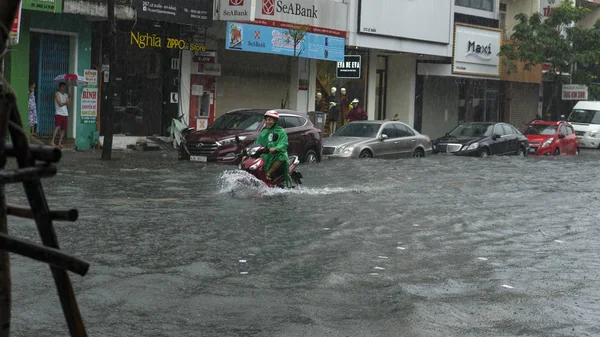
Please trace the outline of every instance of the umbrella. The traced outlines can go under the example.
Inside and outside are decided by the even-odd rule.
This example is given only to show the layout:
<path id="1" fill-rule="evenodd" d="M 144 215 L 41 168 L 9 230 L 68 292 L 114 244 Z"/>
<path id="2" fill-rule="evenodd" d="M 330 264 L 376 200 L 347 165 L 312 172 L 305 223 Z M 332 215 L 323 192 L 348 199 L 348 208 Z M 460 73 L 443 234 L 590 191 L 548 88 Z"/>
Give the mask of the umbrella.
<path id="1" fill-rule="evenodd" d="M 83 85 L 88 83 L 88 81 L 82 76 L 75 74 L 64 74 L 58 76 L 53 80 L 56 82 L 64 82 L 68 85 L 73 86 Z"/>

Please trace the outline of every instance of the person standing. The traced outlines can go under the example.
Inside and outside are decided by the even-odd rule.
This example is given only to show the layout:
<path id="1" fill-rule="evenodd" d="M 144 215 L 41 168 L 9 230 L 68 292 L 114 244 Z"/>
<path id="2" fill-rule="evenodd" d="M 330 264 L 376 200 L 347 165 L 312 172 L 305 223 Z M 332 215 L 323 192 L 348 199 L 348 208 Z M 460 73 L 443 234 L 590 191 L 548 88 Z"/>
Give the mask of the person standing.
<path id="1" fill-rule="evenodd" d="M 59 85 L 59 91 L 55 93 L 55 127 L 50 144 L 51 146 L 55 146 L 54 140 L 60 128 L 60 132 L 58 146 L 63 149 L 62 141 L 64 137 L 66 129 L 68 128 L 68 106 L 70 103 L 70 98 L 67 92 L 67 87 L 66 83 L 62 82 Z"/>
<path id="2" fill-rule="evenodd" d="M 356 97 L 352 102 L 353 109 L 348 113 L 348 122 L 364 120 L 367 120 L 368 117 L 366 112 L 362 108 L 360 105 L 359 101 Z"/>
<path id="3" fill-rule="evenodd" d="M 32 81 L 29 86 L 29 90 L 28 111 L 28 124 L 30 128 L 30 134 L 33 136 L 39 136 L 35 132 L 36 127 L 37 123 L 37 107 L 35 95 L 35 90 L 36 84 Z"/>

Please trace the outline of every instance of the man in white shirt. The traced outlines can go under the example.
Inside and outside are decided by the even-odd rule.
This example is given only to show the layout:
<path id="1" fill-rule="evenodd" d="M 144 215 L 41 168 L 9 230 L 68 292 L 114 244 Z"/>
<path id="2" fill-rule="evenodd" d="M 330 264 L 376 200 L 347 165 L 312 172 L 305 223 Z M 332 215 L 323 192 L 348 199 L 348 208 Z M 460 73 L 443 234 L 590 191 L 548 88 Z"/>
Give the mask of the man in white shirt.
<path id="1" fill-rule="evenodd" d="M 61 148 L 63 148 L 62 141 L 64 137 L 66 129 L 68 128 L 68 104 L 70 104 L 70 97 L 67 93 L 67 87 L 66 83 L 62 82 L 59 85 L 59 91 L 55 93 L 55 127 L 50 144 L 51 146 L 55 146 L 54 140 L 55 140 L 58 131 L 60 128 L 60 133 L 58 145 Z"/>

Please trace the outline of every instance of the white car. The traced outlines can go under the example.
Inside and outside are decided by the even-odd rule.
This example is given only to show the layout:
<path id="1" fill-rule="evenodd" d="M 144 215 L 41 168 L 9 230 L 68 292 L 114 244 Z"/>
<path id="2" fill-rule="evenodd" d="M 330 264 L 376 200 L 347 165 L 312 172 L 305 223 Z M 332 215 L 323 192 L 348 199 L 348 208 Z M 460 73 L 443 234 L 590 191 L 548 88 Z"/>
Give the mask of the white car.
<path id="1" fill-rule="evenodd" d="M 568 118 L 569 123 L 574 127 L 580 146 L 580 147 L 591 148 L 600 148 L 600 101 L 581 101 L 576 104 Z"/>

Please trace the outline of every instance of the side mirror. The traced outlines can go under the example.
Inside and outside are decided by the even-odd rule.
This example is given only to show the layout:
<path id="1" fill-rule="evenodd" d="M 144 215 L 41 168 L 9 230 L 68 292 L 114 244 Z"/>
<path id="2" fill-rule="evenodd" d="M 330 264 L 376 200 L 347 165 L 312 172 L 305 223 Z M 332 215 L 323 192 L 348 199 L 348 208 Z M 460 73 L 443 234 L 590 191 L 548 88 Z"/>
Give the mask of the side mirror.
<path id="1" fill-rule="evenodd" d="M 237 134 L 235 137 L 235 142 L 238 144 L 241 142 L 239 137 L 238 136 Z"/>
<path id="2" fill-rule="evenodd" d="M 383 140 L 388 139 L 388 136 L 385 134 L 381 134 L 379 138 L 380 141 L 385 141 Z"/>
<path id="3" fill-rule="evenodd" d="M 563 133 L 559 133 L 558 137 L 561 139 L 565 138 L 567 136 Z"/>
<path id="4" fill-rule="evenodd" d="M 502 137 L 501 135 L 495 134 L 493 136 L 493 140 L 496 140 Z"/>

